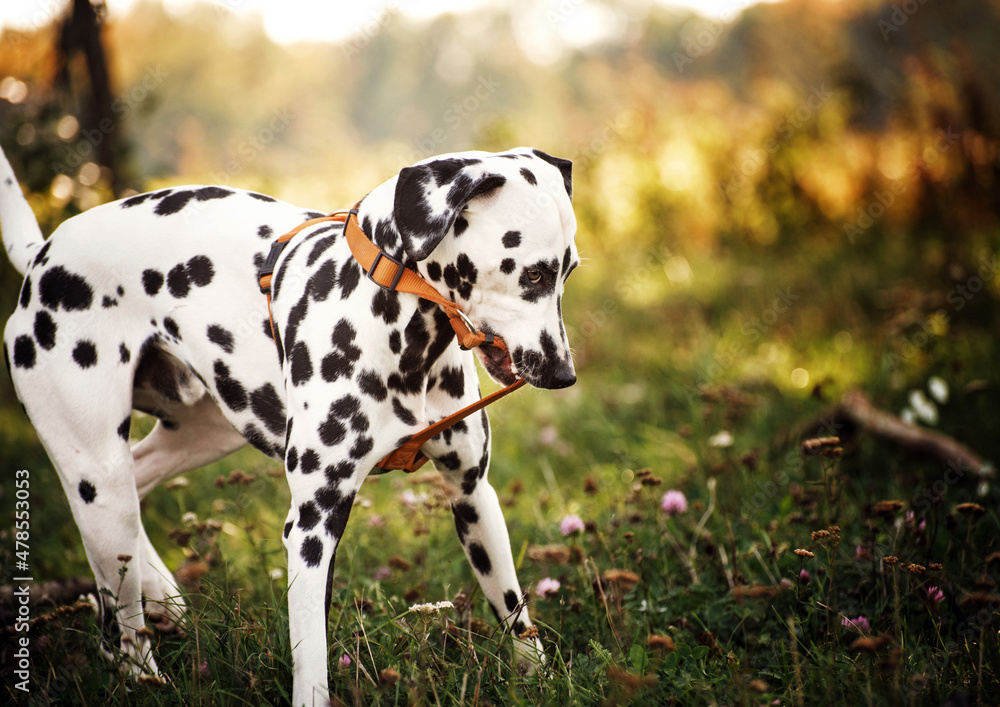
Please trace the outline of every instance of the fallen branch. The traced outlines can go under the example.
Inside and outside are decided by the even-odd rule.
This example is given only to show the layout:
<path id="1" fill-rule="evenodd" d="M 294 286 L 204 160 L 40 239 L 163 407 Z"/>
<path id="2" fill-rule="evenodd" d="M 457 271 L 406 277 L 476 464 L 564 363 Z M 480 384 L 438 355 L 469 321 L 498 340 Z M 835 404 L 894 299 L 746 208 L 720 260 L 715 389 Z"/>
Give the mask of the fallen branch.
<path id="1" fill-rule="evenodd" d="M 791 439 L 805 436 L 819 428 L 836 435 L 839 427 L 848 424 L 894 443 L 911 452 L 926 454 L 937 458 L 957 469 L 970 469 L 978 475 L 984 475 L 989 467 L 985 461 L 967 446 L 944 434 L 908 423 L 897 416 L 875 407 L 864 392 L 855 389 L 846 392 L 840 402 L 807 426 L 800 429 Z"/>

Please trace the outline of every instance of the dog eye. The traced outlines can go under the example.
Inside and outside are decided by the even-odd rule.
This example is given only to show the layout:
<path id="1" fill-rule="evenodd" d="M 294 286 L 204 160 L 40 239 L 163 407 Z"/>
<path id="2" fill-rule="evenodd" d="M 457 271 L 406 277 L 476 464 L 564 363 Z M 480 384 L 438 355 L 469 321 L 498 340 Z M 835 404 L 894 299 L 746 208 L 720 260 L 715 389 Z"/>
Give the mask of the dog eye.
<path id="1" fill-rule="evenodd" d="M 527 276 L 529 280 L 532 284 L 536 284 L 540 283 L 542 279 L 542 275 L 541 271 L 537 270 L 527 270 Z"/>

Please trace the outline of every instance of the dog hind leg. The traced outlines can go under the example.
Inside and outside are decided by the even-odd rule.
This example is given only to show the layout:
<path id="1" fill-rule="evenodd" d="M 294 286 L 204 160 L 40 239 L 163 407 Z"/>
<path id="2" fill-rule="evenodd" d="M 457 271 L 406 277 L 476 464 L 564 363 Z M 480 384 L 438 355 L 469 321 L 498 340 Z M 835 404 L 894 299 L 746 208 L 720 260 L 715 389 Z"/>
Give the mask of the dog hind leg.
<path id="1" fill-rule="evenodd" d="M 246 441 L 225 418 L 216 403 L 206 394 L 189 406 L 167 398 L 147 388 L 134 391 L 133 405 L 155 411 L 162 417 L 151 432 L 133 448 L 135 482 L 140 500 L 159 484 L 171 478 L 219 460 L 245 445 Z M 187 606 L 172 574 L 163 562 L 144 531 L 142 537 L 142 593 L 149 603 L 147 607 L 152 623 L 162 630 L 172 630 L 180 620 Z"/>
<path id="2" fill-rule="evenodd" d="M 132 474 L 133 460 L 126 440 L 120 431 L 130 412 L 130 389 L 103 390 L 100 400 L 92 394 L 96 381 L 87 376 L 59 376 L 41 364 L 26 372 L 17 371 L 14 377 L 19 396 L 26 404 L 26 410 L 60 478 L 99 590 L 102 625 L 106 641 L 112 644 L 117 637 L 128 670 L 134 674 L 158 674 L 145 624 L 141 595 L 143 552 L 139 499 Z"/>

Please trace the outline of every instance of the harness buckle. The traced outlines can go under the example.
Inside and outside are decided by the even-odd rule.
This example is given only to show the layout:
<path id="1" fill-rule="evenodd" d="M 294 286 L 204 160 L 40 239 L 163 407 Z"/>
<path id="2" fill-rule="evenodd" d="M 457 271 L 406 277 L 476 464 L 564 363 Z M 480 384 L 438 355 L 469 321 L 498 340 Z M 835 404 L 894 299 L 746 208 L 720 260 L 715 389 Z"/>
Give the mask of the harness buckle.
<path id="1" fill-rule="evenodd" d="M 269 253 L 259 270 L 258 275 L 258 280 L 261 293 L 267 295 L 270 291 L 270 283 L 266 287 L 261 281 L 267 276 L 272 275 L 276 263 L 288 241 L 276 241 L 271 244 Z"/>
<path id="2" fill-rule="evenodd" d="M 404 268 L 403 263 L 380 249 L 365 276 L 374 283 L 381 287 L 394 292 L 404 272 Z M 386 286 L 374 278 L 374 274 L 379 264 L 382 259 L 386 259 L 397 267 L 397 270 L 390 285 Z"/>

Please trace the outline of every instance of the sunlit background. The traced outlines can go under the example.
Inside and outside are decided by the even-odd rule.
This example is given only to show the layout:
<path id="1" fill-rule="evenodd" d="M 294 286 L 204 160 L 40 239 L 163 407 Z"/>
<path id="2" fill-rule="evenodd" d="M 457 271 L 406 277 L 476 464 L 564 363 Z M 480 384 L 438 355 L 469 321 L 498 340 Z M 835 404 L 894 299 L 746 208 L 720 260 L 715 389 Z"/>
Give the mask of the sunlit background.
<path id="1" fill-rule="evenodd" d="M 767 3 L 562 0 L 543 3 L 509 0 L 341 3 L 142 1 L 79 2 L 72 23 L 67 2 L 4 3 L 0 64 L 0 136 L 47 230 L 76 211 L 145 189 L 190 181 L 242 185 L 323 210 L 351 202 L 406 164 L 447 151 L 532 145 L 574 160 L 580 249 L 587 260 L 568 297 L 567 318 L 585 390 L 660 415 L 677 396 L 725 384 L 773 385 L 783 395 L 829 402 L 856 385 L 885 396 L 884 406 L 913 416 L 906 395 L 933 374 L 949 376 L 958 387 L 996 374 L 988 361 L 999 281 L 988 265 L 997 249 L 999 66 L 995 59 L 997 27 L 994 4 L 900 5 L 869 0 Z M 3 284 L 8 303 L 16 296 L 17 279 L 6 270 Z"/>

